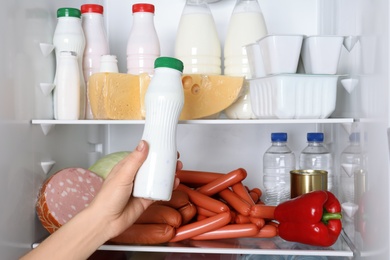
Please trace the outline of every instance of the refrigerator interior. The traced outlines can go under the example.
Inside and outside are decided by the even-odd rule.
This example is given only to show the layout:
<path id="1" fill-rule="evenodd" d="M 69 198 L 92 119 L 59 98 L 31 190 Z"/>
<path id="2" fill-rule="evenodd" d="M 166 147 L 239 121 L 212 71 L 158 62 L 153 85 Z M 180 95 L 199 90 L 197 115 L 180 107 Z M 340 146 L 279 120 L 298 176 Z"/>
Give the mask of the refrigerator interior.
<path id="1" fill-rule="evenodd" d="M 388 64 L 388 22 L 389 6 L 386 0 L 259 0 L 270 34 L 334 34 L 348 36 L 358 40 L 351 51 L 342 50 L 338 73 L 359 81 L 355 88 L 350 94 L 339 82 L 338 86 L 336 110 L 329 119 L 313 120 L 193 120 L 180 123 L 178 127 L 178 146 L 185 169 L 211 171 L 226 173 L 240 167 L 247 170 L 248 176 L 244 183 L 251 187 L 262 187 L 262 156 L 270 144 L 270 133 L 277 131 L 288 132 L 288 143 L 297 156 L 306 144 L 306 132 L 323 131 L 325 135 L 325 143 L 332 152 L 337 174 L 340 154 L 347 144 L 349 132 L 358 131 L 367 137 L 362 143 L 368 155 L 365 197 L 370 202 L 365 205 L 366 233 L 356 232 L 354 225 L 345 227 L 346 239 L 341 239 L 332 250 L 311 248 L 295 250 L 293 243 L 282 243 L 278 240 L 272 241 L 279 249 L 260 249 L 247 240 L 229 248 L 170 247 L 162 246 L 153 247 L 133 246 L 123 247 L 118 250 L 154 252 L 173 252 L 241 254 L 274 254 L 289 255 L 300 254 L 380 259 L 389 259 L 389 190 L 388 165 L 389 151 L 387 133 L 389 119 Z M 14 259 L 29 250 L 34 243 L 47 236 L 35 214 L 36 197 L 43 180 L 60 169 L 68 167 L 88 167 L 96 160 L 107 153 L 134 149 L 142 135 L 143 122 L 93 121 L 68 122 L 50 120 L 50 108 L 43 105 L 51 95 L 42 95 L 41 83 L 52 82 L 54 75 L 54 58 L 52 54 L 43 55 L 42 48 L 51 43 L 56 22 L 55 13 L 60 6 L 78 7 L 84 3 L 96 3 L 104 5 L 106 26 L 108 32 L 111 54 L 118 56 L 119 71 L 125 73 L 127 36 L 132 24 L 131 7 L 136 1 L 131 0 L 81 1 L 18 0 L 2 3 L 0 31 L 3 36 L 1 41 L 0 112 L 1 153 L 0 162 L 2 168 L 0 230 L 0 251 L 3 259 Z M 160 1 L 150 0 L 156 6 L 155 23 L 161 46 L 161 55 L 173 56 L 175 34 L 185 0 Z M 214 17 L 222 45 L 235 0 L 221 0 L 209 5 Z"/>

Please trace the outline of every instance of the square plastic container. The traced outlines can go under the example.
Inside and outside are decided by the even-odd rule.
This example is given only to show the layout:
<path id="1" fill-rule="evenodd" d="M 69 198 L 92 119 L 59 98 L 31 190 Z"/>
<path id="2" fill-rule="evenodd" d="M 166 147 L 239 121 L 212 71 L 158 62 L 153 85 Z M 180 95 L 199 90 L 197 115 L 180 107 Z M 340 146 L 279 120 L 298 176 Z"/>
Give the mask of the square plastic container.
<path id="1" fill-rule="evenodd" d="M 266 76 L 260 46 L 258 42 L 257 42 L 246 45 L 245 47 L 248 59 L 249 68 L 251 73 L 251 78 L 257 78 Z"/>
<path id="2" fill-rule="evenodd" d="M 317 36 L 308 36 L 303 39 L 302 50 L 301 55 L 305 73 L 310 74 L 336 74 L 338 66 L 342 45 L 343 46 L 344 36 L 331 36 L 319 35 Z"/>
<path id="3" fill-rule="evenodd" d="M 280 74 L 249 80 L 251 101 L 252 109 L 255 115 L 259 118 L 300 119 L 320 119 L 329 117 L 335 109 L 336 103 L 337 83 L 338 75 L 318 75 L 296 74 Z"/>
<path id="4" fill-rule="evenodd" d="M 267 76 L 268 75 L 284 73 L 296 73 L 302 45 L 303 39 L 303 35 L 269 35 L 262 38 L 257 41 L 259 43 L 265 72 Z"/>

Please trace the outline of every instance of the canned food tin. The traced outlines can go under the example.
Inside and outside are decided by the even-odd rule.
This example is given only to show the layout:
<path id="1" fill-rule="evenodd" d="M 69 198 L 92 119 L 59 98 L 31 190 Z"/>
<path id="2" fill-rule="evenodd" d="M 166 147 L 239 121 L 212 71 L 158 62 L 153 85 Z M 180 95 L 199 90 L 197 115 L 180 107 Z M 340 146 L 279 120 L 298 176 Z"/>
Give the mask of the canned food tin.
<path id="1" fill-rule="evenodd" d="M 321 190 L 327 190 L 327 178 L 328 172 L 323 170 L 294 170 L 290 171 L 291 183 L 291 199 L 301 195 L 312 191 Z"/>

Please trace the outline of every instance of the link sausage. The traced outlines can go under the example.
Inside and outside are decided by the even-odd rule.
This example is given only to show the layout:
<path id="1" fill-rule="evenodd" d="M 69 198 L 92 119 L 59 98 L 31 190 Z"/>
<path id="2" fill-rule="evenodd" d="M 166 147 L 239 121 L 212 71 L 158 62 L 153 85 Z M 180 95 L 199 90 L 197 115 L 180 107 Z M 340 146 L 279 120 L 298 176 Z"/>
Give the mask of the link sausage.
<path id="1" fill-rule="evenodd" d="M 196 215 L 197 211 L 196 206 L 190 202 L 188 204 L 178 209 L 179 213 L 181 214 L 182 220 L 182 225 L 186 224 L 192 220 Z"/>
<path id="2" fill-rule="evenodd" d="M 245 201 L 243 200 L 236 194 L 229 189 L 224 189 L 223 191 L 219 192 L 220 197 L 224 200 L 233 208 L 240 214 L 244 215 L 245 216 L 249 216 L 249 214 L 251 210 L 251 205 Z"/>
<path id="3" fill-rule="evenodd" d="M 252 237 L 263 238 L 270 238 L 274 237 L 278 235 L 278 228 L 272 225 L 267 224 L 263 226 L 257 234 Z"/>
<path id="4" fill-rule="evenodd" d="M 219 173 L 200 171 L 184 170 L 180 170 L 176 172 L 176 177 L 179 178 L 181 183 L 186 184 L 192 187 L 196 187 L 201 186 L 210 182 L 223 175 L 225 175 L 223 173 Z"/>
<path id="5" fill-rule="evenodd" d="M 250 196 L 248 191 L 242 183 L 243 182 L 239 182 L 235 184 L 232 187 L 233 192 L 237 194 L 240 197 L 251 205 L 254 205 L 255 203 L 251 196 Z"/>
<path id="6" fill-rule="evenodd" d="M 198 235 L 191 238 L 193 240 L 205 240 L 226 239 L 232 238 L 247 237 L 251 237 L 258 234 L 259 230 L 257 226 L 256 225 L 251 223 L 252 224 L 232 224 L 221 227 L 221 228 Z"/>
<path id="7" fill-rule="evenodd" d="M 111 239 L 110 242 L 121 244 L 142 244 L 147 245 L 165 243 L 174 237 L 175 233 L 175 228 L 167 224 L 133 224 L 124 232 L 120 235 L 116 237 Z"/>
<path id="8" fill-rule="evenodd" d="M 274 212 L 276 207 L 274 206 L 269 205 L 255 204 L 257 205 L 253 205 L 250 210 L 250 216 L 253 217 L 268 219 L 274 219 Z"/>
<path id="9" fill-rule="evenodd" d="M 155 204 L 152 204 L 146 209 L 136 221 L 135 223 L 140 224 L 168 224 L 173 227 L 178 228 L 182 223 L 182 217 L 178 210 L 168 206 Z"/>

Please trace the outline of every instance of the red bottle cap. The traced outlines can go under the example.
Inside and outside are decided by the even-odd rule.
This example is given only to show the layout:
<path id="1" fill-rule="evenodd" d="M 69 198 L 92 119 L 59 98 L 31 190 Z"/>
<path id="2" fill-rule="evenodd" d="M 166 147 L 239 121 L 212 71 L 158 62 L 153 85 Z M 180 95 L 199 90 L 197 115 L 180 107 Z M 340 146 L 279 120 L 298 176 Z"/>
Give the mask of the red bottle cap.
<path id="1" fill-rule="evenodd" d="M 103 6 L 95 4 L 85 4 L 81 6 L 81 11 L 82 15 L 84 13 L 98 13 L 103 14 Z"/>
<path id="2" fill-rule="evenodd" d="M 145 12 L 154 13 L 155 9 L 154 5 L 153 4 L 141 3 L 139 4 L 134 4 L 132 7 L 132 11 L 133 13 L 140 12 Z"/>

